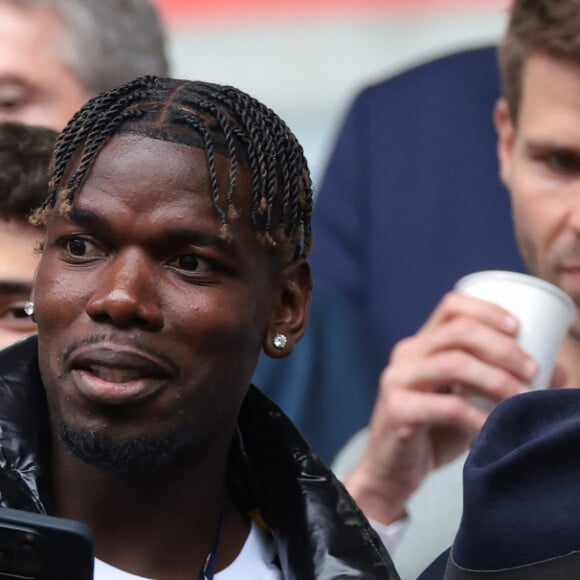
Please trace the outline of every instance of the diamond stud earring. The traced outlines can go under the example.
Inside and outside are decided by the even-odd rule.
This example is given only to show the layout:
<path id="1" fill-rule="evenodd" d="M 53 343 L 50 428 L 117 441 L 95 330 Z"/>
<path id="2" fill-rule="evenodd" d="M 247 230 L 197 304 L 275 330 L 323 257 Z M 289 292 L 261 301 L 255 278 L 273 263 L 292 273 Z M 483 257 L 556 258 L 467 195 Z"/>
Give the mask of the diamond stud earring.
<path id="1" fill-rule="evenodd" d="M 23 309 L 26 314 L 26 315 L 31 316 L 34 314 L 34 302 L 33 302 L 29 300 L 25 302 Z"/>
<path id="2" fill-rule="evenodd" d="M 284 349 L 287 343 L 287 338 L 284 334 L 278 333 L 274 336 L 273 341 L 273 343 L 274 347 L 278 349 Z"/>

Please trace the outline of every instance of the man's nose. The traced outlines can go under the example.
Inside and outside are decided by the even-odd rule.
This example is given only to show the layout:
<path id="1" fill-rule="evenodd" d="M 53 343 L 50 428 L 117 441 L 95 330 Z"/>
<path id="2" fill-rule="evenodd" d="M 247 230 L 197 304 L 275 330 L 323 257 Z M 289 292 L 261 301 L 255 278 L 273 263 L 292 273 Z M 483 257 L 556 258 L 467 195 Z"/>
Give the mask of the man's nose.
<path id="1" fill-rule="evenodd" d="M 127 251 L 112 257 L 106 267 L 100 271 L 95 289 L 87 305 L 87 312 L 91 318 L 99 322 L 106 322 L 122 328 L 137 326 L 151 330 L 160 330 L 163 325 L 163 317 L 159 294 L 156 286 L 157 282 L 151 261 L 148 257 L 136 251 L 132 252 Z"/>

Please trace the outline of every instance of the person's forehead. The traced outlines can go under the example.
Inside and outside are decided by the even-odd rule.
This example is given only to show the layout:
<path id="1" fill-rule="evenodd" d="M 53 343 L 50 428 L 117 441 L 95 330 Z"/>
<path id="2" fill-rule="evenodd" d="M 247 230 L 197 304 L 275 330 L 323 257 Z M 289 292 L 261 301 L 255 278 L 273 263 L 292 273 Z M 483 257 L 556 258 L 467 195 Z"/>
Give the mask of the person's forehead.
<path id="1" fill-rule="evenodd" d="M 146 195 L 154 190 L 159 193 L 165 192 L 166 197 L 189 200 L 192 195 L 201 195 L 213 204 L 212 180 L 217 187 L 219 199 L 225 206 L 227 195 L 231 187 L 230 160 L 222 154 L 214 152 L 212 163 L 205 148 L 194 145 L 154 138 L 136 133 L 126 133 L 122 132 L 111 137 L 100 151 L 88 172 L 85 182 L 91 185 L 105 181 L 110 182 L 108 187 L 114 187 L 115 182 L 134 184 L 136 192 Z M 236 203 L 249 206 L 251 194 L 251 180 L 249 170 L 245 164 L 238 164 L 235 175 L 235 188 L 234 195 Z M 173 195 L 178 190 L 180 195 Z"/>
<path id="2" fill-rule="evenodd" d="M 41 58 L 48 56 L 58 56 L 64 44 L 65 29 L 63 20 L 54 10 L 40 6 L 23 4 L 16 4 L 4 0 L 0 0 L 0 40 L 6 52 L 1 54 L 1 62 L 8 61 L 8 55 L 13 60 L 17 60 L 19 55 L 23 57 L 34 56 Z"/>
<path id="3" fill-rule="evenodd" d="M 97 155 L 88 173 L 88 178 L 119 177 L 134 177 L 143 181 L 155 181 L 160 177 L 169 178 L 168 187 L 174 181 L 192 179 L 209 182 L 209 176 L 212 171 L 208 159 L 208 154 L 204 148 L 175 140 L 160 139 L 141 132 L 119 130 L 107 139 Z M 226 177 L 229 181 L 228 163 L 221 154 L 214 155 L 216 163 L 215 170 L 220 176 L 226 171 Z M 84 144 L 85 149 L 91 145 L 89 138 Z"/>
<path id="4" fill-rule="evenodd" d="M 130 133 L 116 135 L 109 139 L 97 156 L 84 181 L 74 197 L 73 207 L 106 217 L 122 213 L 127 216 L 132 215 L 135 223 L 152 221 L 159 225 L 163 222 L 186 225 L 202 219 L 212 223 L 216 233 L 220 227 L 220 216 L 211 186 L 211 173 L 215 172 L 219 195 L 219 204 L 227 211 L 226 199 L 231 186 L 229 164 L 223 156 L 216 155 L 215 166 L 211 167 L 205 150 L 197 147 Z M 249 221 L 250 203 L 250 179 L 248 170 L 238 166 L 235 197 L 243 201 L 236 204 L 245 219 L 235 220 L 232 229 L 239 234 L 247 230 L 251 237 L 256 236 Z"/>
<path id="5" fill-rule="evenodd" d="M 1 119 L 52 127 L 60 130 L 74 113 L 87 101 L 88 94 L 76 71 L 69 67 L 65 59 L 72 47 L 64 24 L 56 13 L 46 8 L 26 5 L 16 5 L 0 0 L 0 87 Z"/>
<path id="6" fill-rule="evenodd" d="M 569 60 L 560 59 L 537 51 L 529 57 L 523 70 L 519 122 L 527 127 L 549 123 L 550 127 L 560 126 L 564 134 L 574 130 L 580 120 L 580 63 Z M 571 119 L 575 119 L 574 123 L 570 124 Z"/>

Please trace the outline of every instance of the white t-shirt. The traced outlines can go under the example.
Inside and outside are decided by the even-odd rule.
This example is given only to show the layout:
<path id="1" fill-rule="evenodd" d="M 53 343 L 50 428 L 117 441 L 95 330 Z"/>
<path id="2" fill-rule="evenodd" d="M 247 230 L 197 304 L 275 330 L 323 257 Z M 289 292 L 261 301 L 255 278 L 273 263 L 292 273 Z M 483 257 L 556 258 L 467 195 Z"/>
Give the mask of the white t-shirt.
<path id="1" fill-rule="evenodd" d="M 276 554 L 275 544 L 268 534 L 267 534 L 252 521 L 250 532 L 237 558 L 226 568 L 215 574 L 215 580 L 282 580 L 282 572 L 274 562 Z M 94 580 L 153 580 L 131 574 L 114 567 L 100 560 L 95 559 Z M 198 571 L 191 576 L 197 578 Z"/>

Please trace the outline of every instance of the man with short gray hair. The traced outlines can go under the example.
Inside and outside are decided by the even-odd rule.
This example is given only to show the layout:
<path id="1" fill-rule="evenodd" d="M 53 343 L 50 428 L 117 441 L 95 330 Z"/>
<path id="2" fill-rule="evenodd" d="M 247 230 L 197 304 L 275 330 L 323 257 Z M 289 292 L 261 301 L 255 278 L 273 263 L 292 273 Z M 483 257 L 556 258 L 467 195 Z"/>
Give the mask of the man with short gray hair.
<path id="1" fill-rule="evenodd" d="M 147 74 L 167 76 L 169 72 L 164 35 L 160 19 L 153 5 L 147 0 L 0 0 L 0 120 L 15 121 L 61 129 L 69 118 L 93 95 L 139 76 Z"/>

